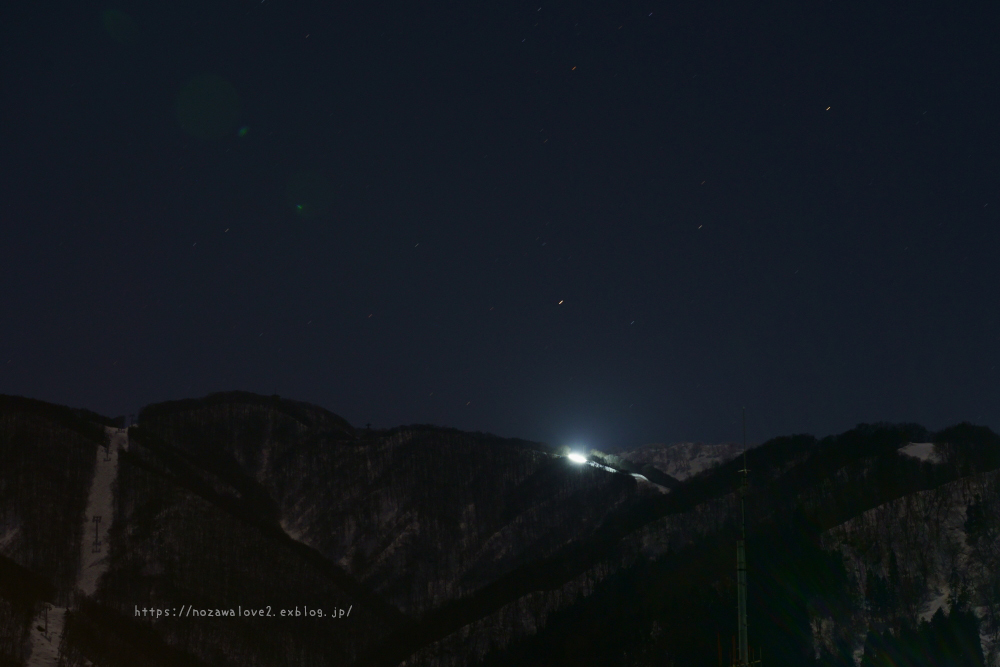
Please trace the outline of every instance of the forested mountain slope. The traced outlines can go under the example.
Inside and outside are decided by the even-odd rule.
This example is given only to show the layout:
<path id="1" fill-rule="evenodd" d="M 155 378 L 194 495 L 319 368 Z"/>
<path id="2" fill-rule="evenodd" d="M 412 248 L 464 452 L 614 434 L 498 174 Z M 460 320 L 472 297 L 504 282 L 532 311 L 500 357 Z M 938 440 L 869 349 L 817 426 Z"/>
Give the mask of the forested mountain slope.
<path id="1" fill-rule="evenodd" d="M 606 468 L 573 464 L 548 445 L 430 426 L 358 430 L 327 410 L 286 399 L 233 392 L 146 407 L 117 455 L 112 521 L 95 594 L 77 590 L 87 499 L 98 456 L 110 456 L 105 429 L 118 421 L 11 396 L 0 401 L 0 616 L 0 664 L 28 665 L 46 602 L 68 609 L 56 644 L 65 665 L 463 665 L 472 664 L 715 665 L 735 630 L 735 540 L 739 532 L 737 484 L 743 457 L 708 467 L 680 482 L 657 470 L 671 486 L 668 493 Z M 933 434 L 916 425 L 864 425 L 821 440 L 805 435 L 774 439 L 747 452 L 751 641 L 773 664 L 937 664 L 946 645 L 953 664 L 996 664 L 996 554 L 1000 552 L 996 471 L 1000 466 L 1000 440 L 986 428 L 961 425 Z M 135 610 L 236 609 L 238 617 L 151 616 Z M 933 455 L 921 459 L 899 453 L 911 443 L 933 443 Z M 325 609 L 326 618 L 277 616 L 279 609 Z M 244 611 L 270 608 L 275 617 L 245 616 Z M 626 469 L 641 463 L 608 456 Z"/>

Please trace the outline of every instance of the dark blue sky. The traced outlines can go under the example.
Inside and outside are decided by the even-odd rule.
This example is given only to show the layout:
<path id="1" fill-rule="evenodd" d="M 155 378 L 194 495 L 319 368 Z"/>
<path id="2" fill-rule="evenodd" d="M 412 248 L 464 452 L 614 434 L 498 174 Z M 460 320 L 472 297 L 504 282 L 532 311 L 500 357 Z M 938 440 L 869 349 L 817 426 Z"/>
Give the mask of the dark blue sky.
<path id="1" fill-rule="evenodd" d="M 118 415 L 152 402 L 238 388 L 322 404 L 357 425 L 433 423 L 552 442 L 610 448 L 660 441 L 737 439 L 741 406 L 747 405 L 750 440 L 802 431 L 824 436 L 863 421 L 915 421 L 935 429 L 964 419 L 1000 427 L 998 280 L 998 15 L 994 3 L 830 2 L 537 2 L 345 3 L 242 0 L 96 3 L 31 2 L 0 10 L 0 390 Z"/>

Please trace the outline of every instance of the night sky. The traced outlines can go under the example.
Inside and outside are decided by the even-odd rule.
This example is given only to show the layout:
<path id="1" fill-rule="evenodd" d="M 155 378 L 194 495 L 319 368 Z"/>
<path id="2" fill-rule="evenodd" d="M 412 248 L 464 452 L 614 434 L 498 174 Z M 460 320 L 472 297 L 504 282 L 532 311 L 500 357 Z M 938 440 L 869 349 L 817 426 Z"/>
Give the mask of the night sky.
<path id="1" fill-rule="evenodd" d="M 237 388 L 317 403 L 362 427 L 425 423 L 609 450 L 652 442 L 739 440 L 741 406 L 746 406 L 750 441 L 803 431 L 824 436 L 868 421 L 914 421 L 933 429 L 965 420 L 1000 428 L 999 212 L 1000 24 L 995 3 L 831 1 L 416 2 L 366 3 L 270 0 L 95 3 L 41 1 L 5 4 L 0 15 L 0 390 L 117 416 L 154 402 Z"/>

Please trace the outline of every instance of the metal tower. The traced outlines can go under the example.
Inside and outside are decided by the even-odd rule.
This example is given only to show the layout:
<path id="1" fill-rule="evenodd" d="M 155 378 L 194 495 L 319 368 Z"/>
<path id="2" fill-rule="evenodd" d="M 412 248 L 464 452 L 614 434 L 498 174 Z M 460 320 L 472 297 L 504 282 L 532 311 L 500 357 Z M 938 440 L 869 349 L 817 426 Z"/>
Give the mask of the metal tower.
<path id="1" fill-rule="evenodd" d="M 748 490 L 746 448 L 746 433 L 745 406 L 743 412 L 743 468 L 738 471 L 743 477 L 739 488 L 741 517 L 741 534 L 737 542 L 737 572 L 739 652 L 733 663 L 737 667 L 746 667 L 761 665 L 759 654 L 755 659 L 751 659 L 748 644 L 747 617 L 747 574 L 745 540 L 746 540 L 745 497 Z"/>

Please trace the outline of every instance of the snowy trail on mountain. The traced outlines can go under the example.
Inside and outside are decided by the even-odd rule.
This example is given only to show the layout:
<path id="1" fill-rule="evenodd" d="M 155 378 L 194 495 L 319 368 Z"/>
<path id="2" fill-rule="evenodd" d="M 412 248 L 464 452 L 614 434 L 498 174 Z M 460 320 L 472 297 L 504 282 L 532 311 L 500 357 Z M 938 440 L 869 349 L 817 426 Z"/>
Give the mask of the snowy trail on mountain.
<path id="1" fill-rule="evenodd" d="M 84 523 L 84 536 L 81 546 L 81 569 L 77 581 L 77 588 L 88 596 L 93 595 L 96 590 L 99 578 L 107 569 L 108 544 L 107 537 L 113 515 L 113 486 L 117 473 L 119 448 L 127 449 L 128 440 L 126 429 L 106 428 L 111 444 L 106 448 L 99 448 L 94 476 L 91 486 Z"/>
<path id="2" fill-rule="evenodd" d="M 83 518 L 83 538 L 81 544 L 81 568 L 77 578 L 76 588 L 87 596 L 94 595 L 100 577 L 108 568 L 108 534 L 113 516 L 113 487 L 117 473 L 119 451 L 128 449 L 127 429 L 104 427 L 109 439 L 109 446 L 97 448 L 95 469 L 88 497 L 87 509 Z M 62 638 L 66 607 L 49 607 L 41 613 L 33 620 L 31 628 L 31 653 L 25 667 L 56 667 L 60 658 L 59 648 Z"/>
<path id="3" fill-rule="evenodd" d="M 48 667 L 57 665 L 59 658 L 59 646 L 61 642 L 66 610 L 66 607 L 49 607 L 47 613 L 43 611 L 32 623 L 30 636 L 31 644 L 31 653 L 29 659 L 25 662 L 26 667 Z"/>
<path id="4" fill-rule="evenodd" d="M 631 473 L 632 477 L 635 478 L 638 482 L 651 485 L 656 488 L 656 490 L 663 494 L 669 493 L 670 489 L 666 487 L 656 483 L 652 482 L 647 478 L 643 475 L 636 473 Z"/>

